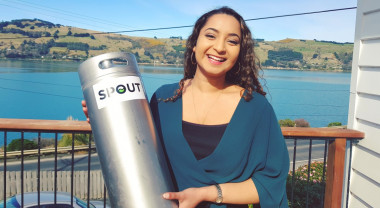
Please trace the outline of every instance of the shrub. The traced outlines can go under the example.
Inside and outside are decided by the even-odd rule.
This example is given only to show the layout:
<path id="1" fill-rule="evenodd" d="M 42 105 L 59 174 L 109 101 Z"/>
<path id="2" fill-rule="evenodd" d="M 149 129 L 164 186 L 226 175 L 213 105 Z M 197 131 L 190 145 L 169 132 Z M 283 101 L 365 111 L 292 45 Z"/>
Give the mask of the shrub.
<path id="1" fill-rule="evenodd" d="M 309 122 L 302 118 L 300 119 L 296 119 L 295 122 L 295 126 L 298 127 L 310 127 L 310 126 Z"/>
<path id="2" fill-rule="evenodd" d="M 279 120 L 279 123 L 281 127 L 293 127 L 295 126 L 295 122 L 290 119 L 287 119 L 283 120 Z"/>
<path id="3" fill-rule="evenodd" d="M 20 139 L 16 139 L 12 140 L 10 144 L 9 144 L 7 148 L 7 152 L 10 151 L 20 151 L 22 148 L 22 141 L 21 137 Z M 24 140 L 23 148 L 24 150 L 37 149 L 38 147 L 38 146 L 35 142 L 25 139 Z"/>
<path id="4" fill-rule="evenodd" d="M 54 147 L 55 145 L 55 139 L 49 138 L 41 138 L 40 142 L 40 146 L 41 148 Z M 38 143 L 38 138 L 36 138 L 34 139 L 33 140 L 37 145 Z"/>
<path id="5" fill-rule="evenodd" d="M 340 122 L 332 122 L 328 124 L 328 127 L 337 126 L 342 126 L 342 123 Z"/>
<path id="6" fill-rule="evenodd" d="M 75 146 L 82 145 L 87 145 L 89 142 L 89 135 L 85 134 L 75 134 L 74 137 L 74 144 Z M 58 147 L 62 147 L 71 146 L 72 144 L 72 134 L 63 134 L 63 135 L 61 139 L 58 143 Z"/>
<path id="7" fill-rule="evenodd" d="M 289 207 L 296 208 L 301 208 L 306 207 L 307 193 L 308 191 L 308 203 L 310 208 L 318 207 L 322 207 L 325 185 L 325 181 L 322 180 L 323 172 L 323 162 L 313 162 L 310 166 L 310 174 L 309 181 L 307 180 L 308 176 L 308 165 L 300 166 L 295 170 L 293 186 L 293 204 L 291 203 L 292 189 L 292 179 L 293 173 L 291 170 L 287 179 L 287 194 L 289 202 Z"/>

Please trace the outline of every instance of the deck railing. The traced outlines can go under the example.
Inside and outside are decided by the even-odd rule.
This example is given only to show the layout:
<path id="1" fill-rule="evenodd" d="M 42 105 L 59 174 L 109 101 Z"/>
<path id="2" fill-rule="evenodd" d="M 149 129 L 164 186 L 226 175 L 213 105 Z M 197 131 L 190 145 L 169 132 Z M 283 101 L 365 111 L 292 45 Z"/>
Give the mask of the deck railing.
<path id="1" fill-rule="evenodd" d="M 4 149 L 0 154 L 0 158 L 3 175 L 3 183 L 0 189 L 0 199 L 6 198 L 13 194 L 9 190 L 9 183 L 7 186 L 7 161 L 15 157 L 21 163 L 20 172 L 21 183 L 15 193 L 21 193 L 21 197 L 25 193 L 24 186 L 24 165 L 26 155 L 30 155 L 34 151 L 35 157 L 38 163 L 36 181 L 37 187 L 35 189 L 39 196 L 41 191 L 47 188 L 41 188 L 41 180 L 40 162 L 43 154 L 52 154 L 54 157 L 54 165 L 53 188 L 48 189 L 57 193 L 59 184 L 57 171 L 57 156 L 62 151 L 71 156 L 71 170 L 68 175 L 70 180 L 69 189 L 73 199 L 74 193 L 74 156 L 76 151 L 88 151 L 88 162 L 86 178 L 87 191 L 86 195 L 81 197 L 89 202 L 90 198 L 90 191 L 93 187 L 93 183 L 91 166 L 91 154 L 93 154 L 95 148 L 91 137 L 91 127 L 86 121 L 73 121 L 67 120 L 63 121 L 51 120 L 8 119 L 0 119 L 0 138 L 4 137 L 4 144 L 0 144 Z M 351 161 L 351 154 L 346 155 L 346 147 L 351 148 L 355 141 L 364 138 L 364 133 L 357 131 L 338 128 L 307 128 L 283 127 L 282 131 L 288 145 L 289 154 L 292 159 L 290 170 L 294 172 L 297 167 L 297 146 L 299 151 L 302 147 L 299 144 L 303 142 L 308 150 L 307 155 L 307 159 L 303 160 L 308 166 L 307 186 L 309 185 L 310 175 L 310 165 L 313 160 L 319 160 L 323 161 L 323 182 L 326 175 L 326 184 L 321 203 L 321 207 L 340 207 L 342 203 L 342 197 L 344 181 L 345 157 L 350 159 L 346 161 Z M 22 146 L 26 133 L 36 133 L 37 137 L 38 149 L 34 150 L 30 151 L 22 150 L 18 152 L 6 152 L 8 136 L 14 132 L 18 132 L 21 136 Z M 79 146 L 74 146 L 74 139 L 72 141 L 71 148 L 58 148 L 57 142 L 62 133 L 71 134 L 73 139 L 77 134 L 83 134 L 90 135 L 89 140 L 88 147 Z M 54 135 L 54 147 L 49 149 L 41 149 L 41 138 L 44 133 L 49 133 Z M 313 147 L 319 145 L 322 149 L 323 158 L 312 159 L 312 153 Z M 292 174 L 291 192 L 288 197 L 291 207 L 295 204 L 293 193 L 294 174 Z M 106 189 L 102 180 L 101 184 L 105 187 L 102 192 L 104 207 L 106 204 Z M 309 191 L 306 192 L 306 207 L 315 206 L 309 203 Z M 346 180 L 350 181 L 350 173 L 349 171 Z M 80 182 L 83 184 L 83 177 Z M 325 170 L 326 164 L 328 168 Z"/>

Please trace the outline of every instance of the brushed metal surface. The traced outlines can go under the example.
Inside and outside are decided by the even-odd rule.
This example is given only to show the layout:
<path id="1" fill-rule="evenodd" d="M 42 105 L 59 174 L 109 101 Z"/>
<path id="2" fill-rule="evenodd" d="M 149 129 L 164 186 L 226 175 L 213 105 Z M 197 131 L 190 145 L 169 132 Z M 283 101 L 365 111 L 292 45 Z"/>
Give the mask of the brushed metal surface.
<path id="1" fill-rule="evenodd" d="M 109 82 L 120 77 L 136 76 L 141 78 L 136 61 L 133 55 L 125 53 L 108 53 L 88 59 L 79 66 L 79 74 L 81 82 L 83 94 L 87 104 L 89 116 L 105 182 L 112 207 L 144 208 L 159 207 L 178 207 L 175 203 L 162 198 L 163 193 L 169 191 L 173 191 L 173 186 L 159 138 L 155 128 L 152 116 L 143 85 L 141 86 L 144 91 L 145 99 L 134 99 L 125 101 L 109 102 L 106 106 L 99 109 L 98 106 L 93 86 L 105 80 Z M 127 64 L 122 65 L 118 65 L 107 60 L 119 60 L 121 59 L 127 60 Z"/>

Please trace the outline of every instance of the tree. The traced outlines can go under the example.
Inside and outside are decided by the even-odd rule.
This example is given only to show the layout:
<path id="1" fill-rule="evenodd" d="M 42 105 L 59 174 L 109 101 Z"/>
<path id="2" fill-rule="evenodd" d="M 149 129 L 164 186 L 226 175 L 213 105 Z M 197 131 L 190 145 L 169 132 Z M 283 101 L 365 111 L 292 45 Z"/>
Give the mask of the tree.
<path id="1" fill-rule="evenodd" d="M 335 51 L 334 54 L 335 58 L 339 60 L 339 56 Z"/>
<path id="2" fill-rule="evenodd" d="M 71 36 L 72 34 L 71 30 L 69 30 L 67 34 L 67 36 Z"/>
<path id="3" fill-rule="evenodd" d="M 138 52 L 135 52 L 134 54 L 137 62 L 140 62 L 140 56 Z"/>
<path id="4" fill-rule="evenodd" d="M 283 120 L 279 120 L 279 123 L 281 127 L 293 127 L 295 126 L 295 122 L 290 119 L 287 119 Z"/>
<path id="5" fill-rule="evenodd" d="M 340 122 L 332 122 L 328 124 L 328 127 L 338 126 L 342 126 L 342 123 Z"/>
<path id="6" fill-rule="evenodd" d="M 310 127 L 310 126 L 309 122 L 302 118 L 301 119 L 297 119 L 293 122 L 295 122 L 295 126 L 298 127 Z"/>
<path id="7" fill-rule="evenodd" d="M 22 148 L 22 139 L 20 138 L 21 139 L 16 139 L 12 140 L 10 144 L 8 145 L 7 150 L 8 151 L 20 151 Z M 35 142 L 25 139 L 24 138 L 23 144 L 23 148 L 24 150 L 37 149 L 38 147 L 38 146 Z"/>
<path id="8" fill-rule="evenodd" d="M 149 59 L 154 59 L 153 55 L 148 51 L 144 51 L 144 55 L 148 56 L 149 57 L 151 58 Z"/>
<path id="9" fill-rule="evenodd" d="M 59 32 L 60 31 L 56 30 L 53 36 L 55 38 L 53 39 L 58 39 L 59 38 L 58 34 Z"/>
<path id="10" fill-rule="evenodd" d="M 277 66 L 277 65 L 273 60 L 269 59 L 268 59 L 263 63 L 261 64 L 264 66 Z"/>
<path id="11" fill-rule="evenodd" d="M 76 33 L 75 32 L 74 37 L 90 37 L 90 34 L 88 33 Z"/>
<path id="12" fill-rule="evenodd" d="M 299 52 L 296 52 L 291 49 L 285 48 L 279 48 L 281 49 L 277 51 L 271 50 L 268 51 L 268 59 L 270 59 L 280 61 L 297 61 L 295 60 L 301 61 L 303 58 L 303 54 Z"/>
<path id="13" fill-rule="evenodd" d="M 75 134 L 74 137 L 74 146 L 85 145 L 87 145 L 89 142 L 89 135 L 87 134 Z M 58 143 L 58 145 L 59 147 L 72 146 L 72 134 L 63 134 L 62 138 Z"/>

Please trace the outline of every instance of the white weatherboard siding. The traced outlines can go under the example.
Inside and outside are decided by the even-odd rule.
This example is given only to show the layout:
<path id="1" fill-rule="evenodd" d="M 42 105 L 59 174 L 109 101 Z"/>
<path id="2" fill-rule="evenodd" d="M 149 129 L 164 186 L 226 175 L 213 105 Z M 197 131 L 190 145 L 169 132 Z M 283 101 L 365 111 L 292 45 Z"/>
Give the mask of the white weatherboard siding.
<path id="1" fill-rule="evenodd" d="M 348 201 L 346 205 L 347 193 L 343 193 L 343 201 L 342 208 L 347 206 L 352 208 L 363 207 L 380 207 L 380 0 L 358 0 L 355 37 L 351 83 L 348 128 L 358 130 L 365 133 L 365 138 L 357 144 L 353 145 L 351 164 L 351 178 L 349 186 Z M 347 157 L 346 164 L 350 162 Z"/>

